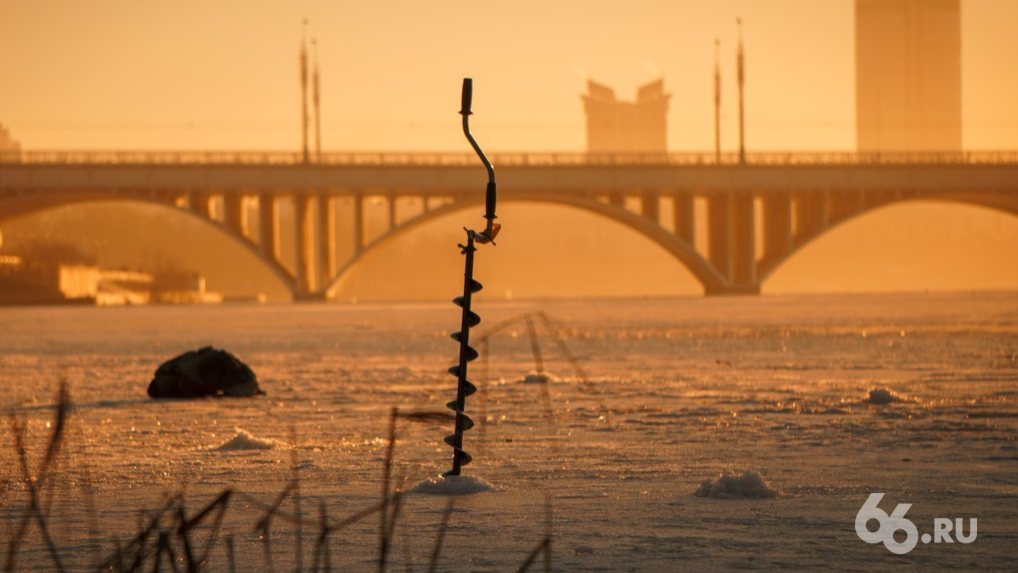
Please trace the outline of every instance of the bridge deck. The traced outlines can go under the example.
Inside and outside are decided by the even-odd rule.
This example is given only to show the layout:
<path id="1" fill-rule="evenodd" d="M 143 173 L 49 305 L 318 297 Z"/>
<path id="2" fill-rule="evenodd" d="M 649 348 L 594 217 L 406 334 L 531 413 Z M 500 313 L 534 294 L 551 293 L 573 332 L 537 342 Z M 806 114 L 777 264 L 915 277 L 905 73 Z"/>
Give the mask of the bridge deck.
<path id="1" fill-rule="evenodd" d="M 25 151 L 21 152 L 0 152 L 0 164 L 88 164 L 169 165 L 300 165 L 305 163 L 302 154 L 293 152 L 249 151 Z M 864 153 L 848 152 L 763 152 L 746 154 L 747 165 L 855 165 L 1018 164 L 1018 151 L 966 151 L 953 152 Z M 607 154 L 564 152 L 503 152 L 488 155 L 496 166 L 552 165 L 557 166 L 621 166 L 630 165 L 653 166 L 740 165 L 738 153 L 726 153 L 718 157 L 713 153 Z M 453 166 L 478 165 L 477 156 L 471 153 L 385 152 L 335 152 L 322 154 L 312 160 L 312 164 L 332 166 Z"/>

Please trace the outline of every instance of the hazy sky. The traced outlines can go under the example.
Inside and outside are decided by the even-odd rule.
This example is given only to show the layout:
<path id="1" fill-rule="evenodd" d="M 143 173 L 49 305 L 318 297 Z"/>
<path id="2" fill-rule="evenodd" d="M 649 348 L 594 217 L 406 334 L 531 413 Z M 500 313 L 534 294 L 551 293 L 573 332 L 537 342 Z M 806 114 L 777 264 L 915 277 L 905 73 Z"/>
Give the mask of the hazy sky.
<path id="1" fill-rule="evenodd" d="M 309 18 L 308 34 L 318 39 L 321 60 L 324 144 L 325 150 L 465 150 L 456 115 L 461 77 L 475 77 L 475 129 L 488 148 L 506 150 L 582 150 L 585 142 L 581 95 L 587 77 L 614 87 L 621 98 L 633 98 L 637 86 L 662 76 L 673 97 L 668 123 L 671 150 L 712 149 L 712 80 L 715 37 L 722 39 L 724 147 L 733 149 L 737 116 L 735 81 L 736 16 L 743 17 L 747 67 L 747 146 L 752 149 L 854 149 L 853 0 L 547 0 L 417 2 L 388 0 L 366 2 L 237 0 L 1 0 L 0 5 L 0 61 L 4 86 L 0 93 L 0 119 L 27 149 L 295 149 L 300 147 L 298 61 L 301 19 Z M 964 144 L 967 148 L 1018 149 L 1018 53 L 1011 42 L 1018 6 L 1014 0 L 962 0 Z"/>
<path id="2" fill-rule="evenodd" d="M 461 78 L 475 77 L 474 132 L 487 150 L 583 150 L 586 141 L 581 95 L 588 78 L 612 86 L 621 98 L 632 99 L 638 86 L 661 77 L 672 96 L 669 118 L 669 146 L 672 151 L 713 149 L 714 39 L 721 39 L 724 149 L 735 150 L 737 118 L 735 82 L 736 17 L 743 17 L 747 70 L 747 145 L 749 150 L 855 149 L 853 0 L 441 0 L 433 2 L 378 0 L 357 2 L 250 0 L 0 0 L 0 119 L 26 149 L 300 149 L 299 45 L 302 19 L 309 18 L 308 35 L 318 39 L 322 79 L 324 150 L 437 150 L 469 152 L 457 116 Z M 898 206 L 867 216 L 821 238 L 782 267 L 764 287 L 765 291 L 960 288 L 1018 288 L 1018 218 L 985 209 L 922 204 Z M 528 296 L 555 294 L 670 294 L 700 291 L 688 272 L 637 234 L 573 210 L 508 206 L 504 241 L 489 270 L 493 291 Z M 1018 149 L 1018 53 L 1013 40 L 1018 11 L 1017 0 L 962 0 L 963 142 L 967 149 Z M 428 258 L 404 244 L 377 252 L 359 280 L 373 290 L 391 269 Z M 545 249 L 541 225 L 567 225 L 586 230 L 563 243 L 561 257 Z M 459 276 L 454 248 L 444 276 Z M 431 261 L 414 275 L 436 274 Z M 439 232 L 431 225 L 421 238 Z"/>

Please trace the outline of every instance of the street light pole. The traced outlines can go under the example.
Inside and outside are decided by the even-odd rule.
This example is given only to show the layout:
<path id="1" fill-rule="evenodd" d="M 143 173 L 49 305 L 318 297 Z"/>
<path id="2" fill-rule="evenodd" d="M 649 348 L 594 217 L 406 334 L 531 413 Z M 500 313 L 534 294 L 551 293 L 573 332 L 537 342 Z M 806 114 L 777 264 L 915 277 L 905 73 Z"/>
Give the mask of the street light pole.
<path id="1" fill-rule="evenodd" d="M 741 18 L 737 18 L 737 22 L 739 30 L 739 34 L 737 54 L 737 76 L 739 96 L 739 160 L 740 164 L 745 164 L 745 139 L 744 110 L 744 57 L 742 33 L 742 22 Z"/>
<path id="2" fill-rule="evenodd" d="M 311 44 L 313 52 L 312 94 L 314 110 L 315 130 L 315 154 L 316 162 L 321 162 L 321 125 L 319 87 L 319 68 L 317 42 L 316 39 L 312 39 Z"/>
<path id="3" fill-rule="evenodd" d="M 304 163 L 309 163 L 308 130 L 308 64 L 306 30 L 308 20 L 305 18 L 302 22 L 301 46 L 299 62 L 300 68 L 301 94 L 301 104 L 302 110 L 301 119 L 302 141 L 302 159 Z"/>
<path id="4" fill-rule="evenodd" d="M 720 43 L 720 39 L 715 39 L 715 59 L 714 82 L 714 93 L 715 147 L 716 163 L 721 164 L 720 126 L 721 83 L 720 68 L 720 58 L 719 53 Z"/>

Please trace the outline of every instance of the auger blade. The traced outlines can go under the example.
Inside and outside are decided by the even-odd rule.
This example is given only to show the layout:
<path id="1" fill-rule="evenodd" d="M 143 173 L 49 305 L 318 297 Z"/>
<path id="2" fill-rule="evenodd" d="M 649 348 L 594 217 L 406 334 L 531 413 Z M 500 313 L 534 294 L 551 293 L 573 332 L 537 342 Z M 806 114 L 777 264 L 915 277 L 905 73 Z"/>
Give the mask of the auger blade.
<path id="1" fill-rule="evenodd" d="M 448 477 L 456 477 L 461 475 L 459 468 L 470 463 L 473 459 L 467 453 L 460 450 L 454 450 L 454 461 L 455 468 L 452 470 L 444 473 L 443 476 Z M 460 452 L 464 455 L 459 455 Z"/>
<path id="2" fill-rule="evenodd" d="M 478 358 L 479 354 L 477 350 L 469 346 L 465 346 L 464 350 L 467 361 L 472 361 Z"/>
<path id="3" fill-rule="evenodd" d="M 472 419 L 464 414 L 461 415 L 463 419 L 462 423 L 464 432 L 474 428 L 475 424 Z"/>
<path id="4" fill-rule="evenodd" d="M 471 311 L 468 316 L 468 325 L 471 327 L 477 326 L 481 321 L 480 316 L 475 313 Z"/>
<path id="5" fill-rule="evenodd" d="M 458 377 L 459 377 L 460 373 L 460 370 L 458 365 L 449 368 L 448 371 L 451 375 Z"/>
<path id="6" fill-rule="evenodd" d="M 444 437 L 444 442 L 448 445 L 455 448 L 456 446 L 455 439 L 456 441 L 456 436 L 455 434 L 451 434 Z"/>
<path id="7" fill-rule="evenodd" d="M 469 381 L 464 381 L 464 397 L 467 397 L 477 392 L 477 386 Z"/>
<path id="8" fill-rule="evenodd" d="M 479 281 L 471 279 L 470 284 L 470 293 L 477 293 L 483 289 L 483 285 Z"/>
<path id="9" fill-rule="evenodd" d="M 464 306 L 464 297 L 462 296 L 458 296 L 454 298 L 452 302 L 457 306 L 462 307 Z"/>
<path id="10" fill-rule="evenodd" d="M 458 342 L 462 342 L 461 338 L 462 336 L 462 332 L 455 332 L 450 335 L 452 339 Z"/>

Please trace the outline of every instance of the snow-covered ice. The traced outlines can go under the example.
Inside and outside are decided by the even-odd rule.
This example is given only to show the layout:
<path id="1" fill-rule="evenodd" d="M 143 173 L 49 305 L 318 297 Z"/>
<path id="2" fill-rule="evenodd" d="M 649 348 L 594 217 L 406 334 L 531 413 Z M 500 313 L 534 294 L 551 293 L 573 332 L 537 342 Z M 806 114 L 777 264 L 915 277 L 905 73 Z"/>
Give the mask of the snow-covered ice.
<path id="1" fill-rule="evenodd" d="M 481 478 L 476 476 L 467 475 L 451 476 L 440 475 L 435 477 L 425 479 L 406 491 L 410 493 L 437 495 L 466 495 L 492 491 L 494 486 Z"/>
<path id="2" fill-rule="evenodd" d="M 260 438 L 254 436 L 245 430 L 241 429 L 237 429 L 236 434 L 231 438 L 213 449 L 221 451 L 260 450 L 267 450 L 275 448 L 280 444 L 276 440 Z"/>
<path id="3" fill-rule="evenodd" d="M 462 471 L 468 482 L 481 478 L 495 489 L 478 495 L 403 495 L 392 539 L 390 570 L 426 570 L 442 520 L 449 515 L 439 570 L 514 571 L 551 531 L 554 571 L 866 571 L 1011 570 L 1018 529 L 1018 294 L 731 297 L 641 300 L 494 302 L 481 293 L 473 302 L 486 327 L 526 312 L 546 311 L 560 322 L 565 341 L 589 378 L 583 381 L 551 340 L 541 338 L 543 371 L 564 375 L 548 384 L 524 383 L 536 368 L 528 338 L 494 335 L 488 356 L 471 363 L 470 377 L 479 387 L 466 406 L 477 426 L 465 433 L 464 447 L 474 458 Z M 368 516 L 334 533 L 333 568 L 375 571 L 380 525 L 377 512 L 385 474 L 391 407 L 403 412 L 446 412 L 457 382 L 447 371 L 458 350 L 448 336 L 460 323 L 458 306 L 437 303 L 405 305 L 297 305 L 106 308 L 1 308 L 0 341 L 0 547 L 7 548 L 29 497 L 5 421 L 10 412 L 27 422 L 26 451 L 34 472 L 46 450 L 58 381 L 67 380 L 75 406 L 60 453 L 50 470 L 41 504 L 68 570 L 85 570 L 136 534 L 141 512 L 153 513 L 176 491 L 184 495 L 189 517 L 228 489 L 234 492 L 206 570 L 226 572 L 224 538 L 235 541 L 238 570 L 266 570 L 264 542 L 253 529 L 279 497 L 299 479 L 305 570 L 313 554 L 321 511 L 335 522 L 368 510 Z M 254 368 L 267 397 L 152 401 L 144 393 L 156 367 L 170 356 L 209 344 L 229 350 Z M 904 557 L 861 541 L 854 531 L 855 516 L 871 492 L 885 492 L 882 510 L 904 502 L 920 533 L 932 532 L 934 518 L 977 517 L 980 537 L 971 544 L 921 544 Z M 398 420 L 388 490 L 403 493 L 450 469 L 451 449 L 442 441 L 453 429 L 439 415 Z M 700 486 L 733 468 L 756 471 L 780 497 L 726 502 L 692 495 Z M 271 522 L 275 570 L 296 570 L 296 527 L 282 515 Z M 18 570 L 53 570 L 35 525 L 18 551 Z M 227 445 L 275 444 L 271 449 L 218 450 Z M 883 406 L 873 389 L 906 399 Z M 278 510 L 292 516 L 298 509 L 289 496 Z"/>

